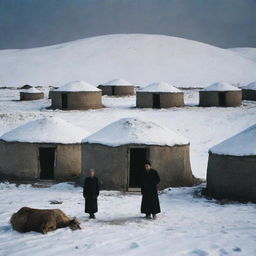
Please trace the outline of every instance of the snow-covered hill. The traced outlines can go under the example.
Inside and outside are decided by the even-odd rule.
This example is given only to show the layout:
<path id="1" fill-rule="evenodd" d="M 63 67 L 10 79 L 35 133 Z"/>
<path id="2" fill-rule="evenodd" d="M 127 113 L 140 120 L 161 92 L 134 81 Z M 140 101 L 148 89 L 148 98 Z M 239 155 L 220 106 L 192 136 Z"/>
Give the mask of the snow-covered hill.
<path id="1" fill-rule="evenodd" d="M 228 50 L 234 51 L 232 52 L 236 53 L 241 56 L 256 62 L 256 48 L 242 47 L 240 48 L 231 48 Z"/>
<path id="2" fill-rule="evenodd" d="M 57 45 L 46 47 L 21 50 L 0 50 L 0 86 L 19 86 L 26 83 L 45 86 L 52 85 L 61 85 L 72 80 L 84 80 L 96 85 L 115 78 L 123 78 L 128 80 L 137 85 L 144 85 L 156 81 L 165 81 L 180 87 L 204 87 L 212 83 L 220 80 L 243 85 L 256 80 L 256 63 L 238 55 L 230 51 L 195 41 L 174 37 L 159 35 L 133 34 L 118 34 L 114 35 L 99 36 Z"/>

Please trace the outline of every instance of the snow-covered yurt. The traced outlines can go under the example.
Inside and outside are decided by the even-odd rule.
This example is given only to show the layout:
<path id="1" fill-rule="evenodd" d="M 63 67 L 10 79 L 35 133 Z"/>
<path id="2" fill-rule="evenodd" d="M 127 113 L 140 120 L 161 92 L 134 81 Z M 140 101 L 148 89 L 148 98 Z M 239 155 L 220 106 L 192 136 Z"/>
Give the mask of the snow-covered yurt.
<path id="1" fill-rule="evenodd" d="M 177 88 L 165 82 L 160 82 L 158 83 L 153 83 L 137 91 L 136 96 L 136 107 L 139 108 L 162 108 L 179 107 L 183 107 L 184 105 L 184 93 Z"/>
<path id="2" fill-rule="evenodd" d="M 102 108 L 102 91 L 94 86 L 86 82 L 82 81 L 72 81 L 50 92 L 50 96 L 52 101 L 52 108 L 56 108 L 66 110 L 78 110 L 95 109 Z"/>
<path id="3" fill-rule="evenodd" d="M 217 82 L 205 88 L 199 92 L 200 99 L 199 100 L 199 105 L 203 107 L 219 106 L 220 107 L 233 107 L 240 106 L 242 102 L 242 93 L 240 89 L 228 83 L 224 82 Z"/>
<path id="4" fill-rule="evenodd" d="M 139 188 L 141 175 L 144 170 L 144 164 L 147 159 L 151 162 L 152 168 L 156 169 L 159 173 L 161 180 L 158 188 L 163 189 L 172 186 L 189 186 L 193 184 L 195 180 L 191 170 L 189 151 L 189 141 L 185 138 L 175 133 L 164 127 L 152 122 L 147 122 L 137 118 L 124 118 L 110 124 L 83 140 L 82 145 L 82 171 L 81 180 L 82 182 L 89 169 L 93 168 L 101 181 L 103 189 L 110 189 L 126 191 Z"/>
<path id="5" fill-rule="evenodd" d="M 249 100 L 256 101 L 256 81 L 251 83 L 250 83 L 247 85 L 243 87 L 242 88 L 242 99 L 245 100 Z"/>
<path id="6" fill-rule="evenodd" d="M 20 100 L 28 100 L 26 101 L 32 100 L 36 100 L 43 99 L 44 97 L 44 93 L 41 91 L 35 88 L 29 88 L 31 89 L 22 90 L 20 93 Z"/>
<path id="7" fill-rule="evenodd" d="M 81 139 L 89 135 L 88 132 L 63 120 L 58 118 L 49 117 L 31 121 L 6 133 L 0 137 L 0 177 L 35 180 L 36 179 L 47 179 L 68 180 L 80 175 L 81 171 Z"/>
<path id="8" fill-rule="evenodd" d="M 127 81 L 123 79 L 114 79 L 98 86 L 98 88 L 102 90 L 102 94 L 104 95 L 115 96 L 123 96 L 134 95 L 134 90 L 135 86 L 132 83 Z"/>
<path id="9" fill-rule="evenodd" d="M 213 147 L 209 151 L 209 155 L 207 173 L 207 193 L 218 198 L 227 198 L 235 200 L 248 201 L 252 201 L 256 202 L 256 125 L 254 125 Z"/>

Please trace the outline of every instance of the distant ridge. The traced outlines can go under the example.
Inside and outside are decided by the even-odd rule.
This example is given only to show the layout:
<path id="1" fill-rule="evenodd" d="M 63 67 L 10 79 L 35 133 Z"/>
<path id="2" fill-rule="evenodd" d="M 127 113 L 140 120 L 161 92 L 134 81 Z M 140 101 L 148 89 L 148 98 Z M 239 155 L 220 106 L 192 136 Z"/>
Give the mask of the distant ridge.
<path id="1" fill-rule="evenodd" d="M 48 86 L 62 85 L 70 81 L 79 80 L 84 80 L 96 86 L 100 84 L 118 77 L 122 77 L 130 81 L 135 85 L 140 85 L 144 86 L 150 83 L 160 81 L 165 81 L 177 87 L 205 87 L 217 81 L 223 81 L 235 84 L 244 85 L 256 80 L 256 63 L 228 50 L 195 41 L 174 37 L 160 35 L 138 34 L 115 34 L 88 38 L 67 43 L 45 47 L 20 50 L 0 50 L 0 87 L 5 86 L 19 86 L 25 84 Z"/>

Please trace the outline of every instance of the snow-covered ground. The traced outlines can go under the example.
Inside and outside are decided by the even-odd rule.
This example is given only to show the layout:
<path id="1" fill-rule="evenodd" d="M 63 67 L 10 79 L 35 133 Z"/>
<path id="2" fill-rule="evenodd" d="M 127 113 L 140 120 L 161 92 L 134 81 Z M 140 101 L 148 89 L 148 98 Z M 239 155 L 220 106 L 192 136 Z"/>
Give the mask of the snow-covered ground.
<path id="1" fill-rule="evenodd" d="M 143 219 L 140 213 L 140 204 L 141 196 L 137 194 L 121 194 L 117 192 L 103 191 L 99 198 L 99 212 L 96 220 L 88 220 L 84 212 L 84 202 L 82 196 L 82 189 L 66 183 L 61 183 L 48 188 L 39 188 L 28 185 L 21 185 L 17 188 L 14 184 L 0 183 L 0 256 L 18 255 L 22 256 L 33 255 L 129 255 L 214 256 L 235 255 L 250 256 L 256 255 L 256 220 L 255 216 L 256 208 L 255 204 L 244 204 L 236 203 L 223 205 L 213 200 L 208 200 L 197 195 L 201 187 L 187 188 L 178 188 L 164 191 L 160 196 L 162 212 L 155 221 Z M 208 156 L 207 152 L 210 147 L 256 123 L 256 102 L 244 101 L 242 107 L 230 108 L 202 108 L 197 106 L 199 99 L 198 90 L 185 90 L 185 108 L 155 109 L 135 109 L 135 96 L 121 98 L 104 96 L 103 101 L 105 108 L 97 110 L 79 111 L 64 111 L 47 109 L 50 105 L 47 95 L 49 88 L 42 88 L 46 93 L 45 99 L 31 102 L 19 101 L 19 90 L 0 89 L 0 135 L 28 121 L 47 116 L 59 117 L 92 133 L 100 129 L 106 125 L 121 118 L 138 117 L 156 122 L 189 139 L 191 143 L 191 163 L 193 172 L 197 177 L 205 178 Z M 59 208 L 69 215 L 77 217 L 81 223 L 82 230 L 72 232 L 69 228 L 62 229 L 43 235 L 33 232 L 22 234 L 12 230 L 8 222 L 11 215 L 23 206 L 42 208 Z M 50 205 L 50 200 L 63 201 L 60 205 Z"/>
<path id="2" fill-rule="evenodd" d="M 247 58 L 256 62 L 256 48 L 244 47 L 240 47 L 236 48 L 230 48 L 228 49 L 235 53 L 243 57 Z"/>
<path id="3" fill-rule="evenodd" d="M 256 80 L 256 63 L 249 59 L 242 57 L 238 54 L 226 49 L 219 48 L 214 46 L 196 41 L 175 37 L 160 35 L 138 34 L 116 34 L 93 37 L 52 46 L 28 49 L 4 50 L 0 50 L 0 87 L 5 86 L 20 86 L 27 83 L 34 85 L 51 86 L 60 86 L 72 80 L 84 80 L 94 85 L 99 85 L 113 79 L 120 78 L 126 79 L 136 85 L 144 86 L 150 83 L 161 81 L 166 81 L 177 87 L 205 87 L 210 84 L 219 81 L 224 81 L 236 84 L 245 85 L 250 82 Z"/>
<path id="4" fill-rule="evenodd" d="M 233 203 L 223 205 L 213 200 L 208 200 L 196 195 L 201 187 L 173 189 L 160 194 L 161 212 L 156 220 L 146 220 L 140 213 L 140 206 L 141 196 L 134 194 L 123 195 L 117 192 L 102 191 L 99 197 L 99 212 L 96 220 L 88 220 L 88 216 L 84 212 L 84 201 L 82 197 L 82 188 L 73 186 L 66 183 L 55 185 L 49 188 L 35 188 L 30 185 L 21 185 L 17 187 L 12 184 L 6 184 L 0 183 L 0 190 L 1 207 L 0 212 L 0 256 L 16 256 L 35 255 L 39 256 L 62 255 L 111 255 L 115 256 L 120 255 L 181 256 L 241 256 L 251 256 L 256 255 L 256 221 L 255 214 L 256 208 L 255 204 L 245 204 Z M 72 232 L 69 228 L 61 229 L 44 235 L 33 232 L 22 234 L 12 230 L 8 222 L 11 214 L 24 205 L 36 208 L 59 208 L 69 215 L 77 217 L 81 223 L 82 230 Z M 64 203 L 57 205 L 49 204 L 51 200 L 57 200 Z"/>

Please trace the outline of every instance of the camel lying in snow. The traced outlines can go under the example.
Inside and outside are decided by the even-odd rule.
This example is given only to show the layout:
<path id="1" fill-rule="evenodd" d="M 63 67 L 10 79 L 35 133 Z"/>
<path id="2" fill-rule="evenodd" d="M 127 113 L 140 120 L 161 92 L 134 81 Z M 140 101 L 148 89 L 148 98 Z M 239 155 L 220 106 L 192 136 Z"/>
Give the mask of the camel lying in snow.
<path id="1" fill-rule="evenodd" d="M 27 207 L 22 207 L 18 212 L 13 214 L 10 220 L 10 222 L 14 230 L 24 233 L 25 232 L 33 231 L 40 232 L 45 234 L 50 231 L 53 231 L 57 229 L 69 226 L 73 230 L 81 229 L 78 221 L 74 218 L 70 218 L 63 213 L 60 209 L 35 209 Z"/>

